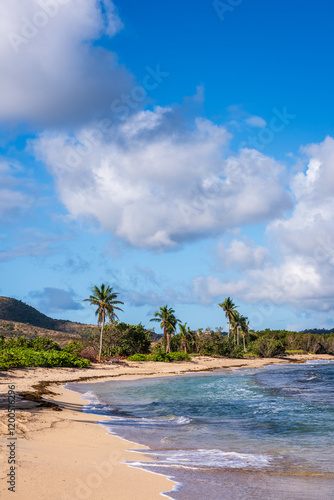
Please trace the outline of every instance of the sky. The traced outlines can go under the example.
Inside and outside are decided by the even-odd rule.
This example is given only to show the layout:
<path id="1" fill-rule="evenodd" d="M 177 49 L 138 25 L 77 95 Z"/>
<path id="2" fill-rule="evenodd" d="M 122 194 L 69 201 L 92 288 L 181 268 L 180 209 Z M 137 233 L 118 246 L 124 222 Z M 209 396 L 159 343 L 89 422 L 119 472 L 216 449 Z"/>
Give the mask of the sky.
<path id="1" fill-rule="evenodd" d="M 153 1 L 67 0 L 4 0 L 0 5 L 0 295 L 20 299 L 51 317 L 87 323 L 95 323 L 94 308 L 82 300 L 89 296 L 94 285 L 109 284 L 124 304 L 119 320 L 151 327 L 150 319 L 160 306 L 173 307 L 178 318 L 192 328 L 226 328 L 226 319 L 219 305 L 229 295 L 256 330 L 266 328 L 306 329 L 334 327 L 334 245 L 333 226 L 334 204 L 334 126 L 333 3 L 296 0 Z"/>

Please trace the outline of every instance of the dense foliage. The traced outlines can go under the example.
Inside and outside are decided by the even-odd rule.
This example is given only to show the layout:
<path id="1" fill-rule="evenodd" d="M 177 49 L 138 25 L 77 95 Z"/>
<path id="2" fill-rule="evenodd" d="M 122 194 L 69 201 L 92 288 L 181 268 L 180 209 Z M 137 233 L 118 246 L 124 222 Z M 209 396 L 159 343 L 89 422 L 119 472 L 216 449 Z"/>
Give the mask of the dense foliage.
<path id="1" fill-rule="evenodd" d="M 272 330 L 269 329 L 257 332 L 252 335 L 252 337 L 256 336 L 256 338 L 272 339 L 281 342 L 287 351 L 300 350 L 316 354 L 329 354 L 334 355 L 334 334 L 332 333 L 323 335 L 308 333 L 294 332 L 283 330 Z"/>
<path id="2" fill-rule="evenodd" d="M 230 336 L 224 335 L 217 331 L 208 330 L 204 332 L 200 331 L 194 332 L 188 332 L 186 347 L 188 353 L 196 353 L 201 355 L 214 356 L 223 356 L 235 358 L 241 358 L 245 356 L 270 357 L 276 357 L 295 352 L 301 353 L 306 352 L 317 354 L 327 354 L 334 355 L 334 334 L 324 335 L 320 335 L 308 333 L 301 333 L 282 330 L 267 330 L 255 332 L 250 330 L 245 338 L 245 350 L 240 340 L 238 345 L 238 340 L 237 336 Z M 181 334 L 177 334 L 172 338 L 171 345 L 171 351 L 181 351 Z"/>
<path id="3" fill-rule="evenodd" d="M 119 323 L 114 325 L 108 324 L 104 327 L 102 350 L 103 357 L 127 357 L 137 353 L 148 354 L 150 351 L 151 342 L 150 337 L 150 332 L 144 328 L 142 324 L 134 325 L 123 323 Z M 95 335 L 90 342 L 95 348 L 97 353 L 99 341 L 99 336 Z"/>
<path id="4" fill-rule="evenodd" d="M 31 340 L 26 340 L 23 336 L 16 339 L 10 339 L 6 341 L 4 337 L 0 335 L 0 370 L 6 370 L 10 368 L 21 367 L 70 367 L 85 368 L 91 364 L 87 359 L 82 359 L 73 348 L 68 349 L 66 348 L 62 350 L 59 345 L 51 339 L 41 337 Z"/>

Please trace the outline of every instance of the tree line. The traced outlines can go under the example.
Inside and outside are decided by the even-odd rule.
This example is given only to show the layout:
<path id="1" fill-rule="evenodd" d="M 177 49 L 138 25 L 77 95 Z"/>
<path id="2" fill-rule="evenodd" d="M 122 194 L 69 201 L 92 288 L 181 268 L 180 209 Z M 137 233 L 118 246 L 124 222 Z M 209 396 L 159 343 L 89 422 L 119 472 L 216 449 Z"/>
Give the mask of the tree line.
<path id="1" fill-rule="evenodd" d="M 258 332 L 250 329 L 248 319 L 239 312 L 231 297 L 227 297 L 223 302 L 218 304 L 224 311 L 228 324 L 228 331 L 226 337 L 219 329 L 202 331 L 204 329 L 192 330 L 184 323 L 176 317 L 175 310 L 167 305 L 159 307 L 150 321 L 159 323 L 163 333 L 163 339 L 153 348 L 156 356 L 178 352 L 216 356 L 242 357 L 246 355 L 267 357 L 278 356 L 291 352 L 309 352 L 334 354 L 334 334 L 326 335 L 300 334 L 296 332 L 276 331 L 267 330 Z M 99 287 L 94 285 L 91 296 L 84 301 L 89 301 L 91 305 L 97 306 L 95 313 L 101 327 L 99 339 L 98 360 L 101 361 L 102 354 L 109 356 L 129 356 L 135 354 L 145 355 L 150 353 L 151 347 L 150 336 L 151 330 L 147 330 L 141 325 L 129 325 L 117 322 L 118 318 L 115 311 L 122 311 L 118 305 L 125 304 L 118 299 L 118 294 L 109 286 L 103 284 Z M 105 327 L 106 318 L 111 322 Z M 242 347 L 239 343 L 242 336 Z M 98 343 L 95 337 L 95 345 Z"/>

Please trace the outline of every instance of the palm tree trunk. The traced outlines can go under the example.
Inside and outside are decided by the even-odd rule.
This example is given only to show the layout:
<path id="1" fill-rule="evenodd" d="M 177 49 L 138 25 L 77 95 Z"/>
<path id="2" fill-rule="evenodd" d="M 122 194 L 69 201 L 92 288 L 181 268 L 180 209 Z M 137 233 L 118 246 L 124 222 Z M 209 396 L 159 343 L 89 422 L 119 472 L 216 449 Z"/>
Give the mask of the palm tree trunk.
<path id="1" fill-rule="evenodd" d="M 230 319 L 228 316 L 228 339 L 230 336 Z"/>
<path id="2" fill-rule="evenodd" d="M 244 352 L 246 352 L 245 339 L 245 335 L 243 335 L 243 340 Z"/>
<path id="3" fill-rule="evenodd" d="M 239 346 L 239 329 L 237 326 L 237 343 Z"/>
<path id="4" fill-rule="evenodd" d="M 166 349 L 166 353 L 170 352 L 170 335 L 167 331 L 167 340 Z"/>
<path id="5" fill-rule="evenodd" d="M 103 331 L 105 320 L 103 316 L 102 321 L 102 323 L 100 335 L 100 343 L 99 358 L 99 362 L 101 362 L 102 349 L 103 335 Z"/>

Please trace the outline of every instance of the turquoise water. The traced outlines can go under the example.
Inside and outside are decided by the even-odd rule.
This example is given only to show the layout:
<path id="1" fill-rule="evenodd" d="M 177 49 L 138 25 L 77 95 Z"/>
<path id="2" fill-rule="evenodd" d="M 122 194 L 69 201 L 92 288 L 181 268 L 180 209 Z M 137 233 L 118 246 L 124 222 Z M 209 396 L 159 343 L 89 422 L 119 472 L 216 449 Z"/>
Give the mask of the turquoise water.
<path id="1" fill-rule="evenodd" d="M 179 482 L 181 486 L 168 495 L 176 499 L 221 499 L 231 500 L 264 498 L 270 500 L 285 499 L 326 500 L 334 497 L 334 362 L 317 361 L 304 364 L 272 366 L 254 370 L 236 370 L 197 375 L 188 375 L 131 381 L 118 381 L 88 384 L 69 384 L 68 387 L 85 394 L 91 402 L 85 409 L 92 413 L 111 416 L 112 420 L 108 426 L 111 431 L 127 439 L 150 447 L 148 454 L 153 461 L 144 463 L 133 461 L 130 465 L 165 474 Z"/>

